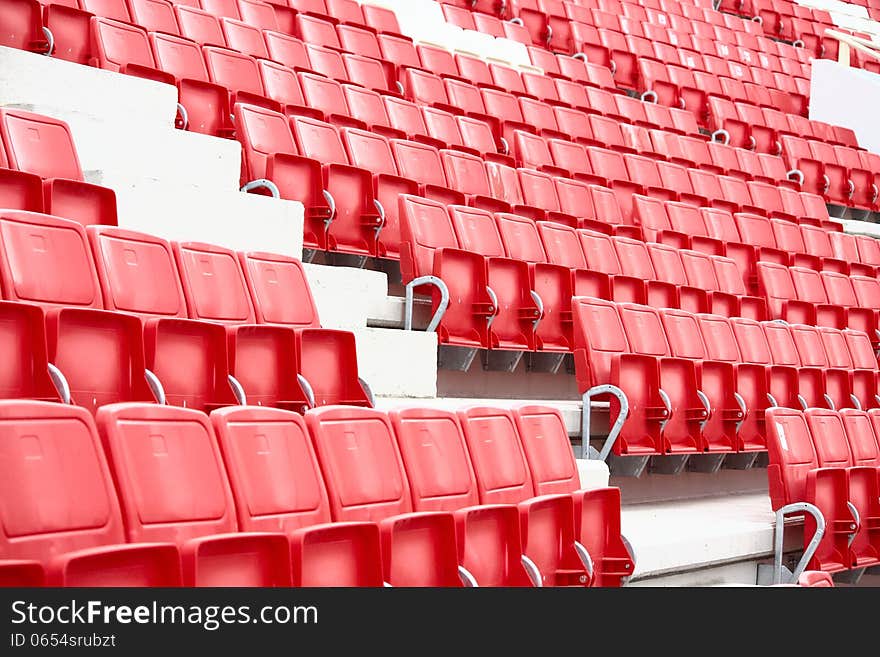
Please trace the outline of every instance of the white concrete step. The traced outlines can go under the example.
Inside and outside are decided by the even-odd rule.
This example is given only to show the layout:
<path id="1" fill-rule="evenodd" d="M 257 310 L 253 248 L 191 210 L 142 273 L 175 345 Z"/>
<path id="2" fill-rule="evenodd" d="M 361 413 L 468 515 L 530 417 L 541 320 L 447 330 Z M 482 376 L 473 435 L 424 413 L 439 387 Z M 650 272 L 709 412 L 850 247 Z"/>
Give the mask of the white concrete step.
<path id="1" fill-rule="evenodd" d="M 368 318 L 372 316 L 373 308 L 384 307 L 386 303 L 388 286 L 387 277 L 384 273 L 371 270 L 304 263 L 311 290 L 317 306 L 321 323 L 325 328 L 352 329 L 365 328 L 368 324 Z M 398 328 L 394 324 L 389 328 Z"/>
<path id="2" fill-rule="evenodd" d="M 756 580 L 756 563 L 773 555 L 774 517 L 766 492 L 739 495 L 726 495 L 694 500 L 646 503 L 622 506 L 622 530 L 633 546 L 636 558 L 632 584 L 657 585 L 705 585 L 721 583 L 755 584 Z M 645 579 L 670 575 L 676 578 L 651 580 Z"/>
<path id="3" fill-rule="evenodd" d="M 845 232 L 855 234 L 866 235 L 877 238 L 880 238 L 880 224 L 868 221 L 849 219 L 841 220 L 843 224 Z"/>
<path id="4" fill-rule="evenodd" d="M 153 127 L 173 128 L 177 107 L 177 91 L 173 86 L 124 75 L 6 47 L 0 47 L 0 106 L 14 105 L 66 112 L 74 112 L 100 119 L 127 123 L 138 129 Z"/>
<path id="5" fill-rule="evenodd" d="M 171 128 L 133 125 L 118 120 L 106 121 L 78 113 L 48 111 L 37 106 L 33 111 L 65 120 L 71 128 L 82 168 L 88 180 L 100 185 L 102 180 L 131 181 L 146 179 L 180 185 L 185 184 L 200 188 L 209 194 L 215 191 L 238 191 L 240 186 L 241 148 L 239 142 Z"/>
<path id="6" fill-rule="evenodd" d="M 119 227 L 151 233 L 170 240 L 209 242 L 237 250 L 266 251 L 300 258 L 302 254 L 303 216 L 304 211 L 301 203 L 234 191 L 206 190 L 186 184 L 176 184 L 145 179 L 134 181 L 107 176 L 97 181 L 115 190 L 117 197 Z"/>
<path id="7" fill-rule="evenodd" d="M 435 333 L 401 331 L 396 329 L 363 328 L 354 330 L 356 338 L 359 374 L 370 386 L 376 398 L 377 407 L 385 407 L 386 397 L 406 398 L 411 405 L 414 399 L 422 400 L 436 397 L 436 380 L 437 346 Z"/>

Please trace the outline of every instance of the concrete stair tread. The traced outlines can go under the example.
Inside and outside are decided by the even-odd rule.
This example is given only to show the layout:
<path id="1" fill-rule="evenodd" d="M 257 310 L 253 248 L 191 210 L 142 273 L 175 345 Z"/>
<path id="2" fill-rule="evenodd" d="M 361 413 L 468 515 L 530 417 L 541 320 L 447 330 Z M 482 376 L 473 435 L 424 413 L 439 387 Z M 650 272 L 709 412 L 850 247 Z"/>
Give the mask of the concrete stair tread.
<path id="1" fill-rule="evenodd" d="M 622 506 L 622 530 L 632 544 L 637 558 L 634 579 L 708 567 L 732 562 L 759 559 L 773 555 L 774 517 L 767 492 L 734 495 L 712 496 L 698 499 L 640 503 Z"/>

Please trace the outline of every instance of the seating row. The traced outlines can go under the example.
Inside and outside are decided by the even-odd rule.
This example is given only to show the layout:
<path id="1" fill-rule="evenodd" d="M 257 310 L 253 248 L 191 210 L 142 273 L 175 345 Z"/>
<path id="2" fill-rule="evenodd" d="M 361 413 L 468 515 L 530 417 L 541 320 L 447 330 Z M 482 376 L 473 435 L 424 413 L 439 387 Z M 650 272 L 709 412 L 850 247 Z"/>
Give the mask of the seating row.
<path id="1" fill-rule="evenodd" d="M 877 492 L 880 473 L 880 448 L 877 437 L 880 426 L 880 414 L 876 409 L 866 412 L 850 409 L 837 412 L 814 408 L 803 410 L 768 408 L 766 419 L 770 462 L 768 472 L 771 501 L 774 509 L 785 515 L 801 514 L 802 509 L 786 508 L 789 504 L 808 503 L 817 508 L 819 519 L 811 513 L 804 513 L 804 546 L 807 550 L 820 522 L 824 523 L 824 532 L 807 567 L 832 573 L 857 568 L 871 567 L 880 563 L 880 497 Z"/>
<path id="2" fill-rule="evenodd" d="M 770 408 L 877 408 L 877 358 L 866 333 L 849 329 L 842 330 L 694 313 L 575 296 L 572 302 L 575 336 L 575 369 L 579 388 L 586 402 L 608 397 L 608 391 L 597 386 L 615 385 L 624 395 L 611 398 L 611 419 L 617 418 L 623 404 L 625 421 L 613 449 L 615 454 L 628 455 L 753 451 L 766 449 L 765 409 Z"/>
<path id="3" fill-rule="evenodd" d="M 81 408 L 45 402 L 0 401 L 0 468 L 5 491 L 0 500 L 5 521 L 0 535 L 0 584 L 17 585 L 116 586 L 194 586 L 402 586 L 617 586 L 632 573 L 633 560 L 621 534 L 619 489 L 580 490 L 577 470 L 562 417 L 557 411 L 532 405 L 513 410 L 470 408 L 456 414 L 434 409 L 406 408 L 389 413 L 340 406 L 308 411 L 305 417 L 279 409 L 239 406 L 214 411 L 210 417 L 197 410 L 145 404 L 117 404 L 101 407 L 95 420 Z"/>
<path id="4" fill-rule="evenodd" d="M 249 400 L 254 404 L 275 405 L 299 411 L 312 406 L 344 403 L 371 405 L 369 392 L 358 376 L 355 340 L 353 333 L 322 328 L 300 261 L 268 253 L 240 253 L 203 243 L 169 243 L 155 236 L 104 226 L 83 227 L 75 221 L 33 213 L 0 211 L 0 278 L 4 299 L 4 350 L 13 366 L 4 375 L 4 397 L 31 397 L 69 400 L 95 411 L 100 405 L 117 401 L 160 401 L 203 409 Z M 55 391 L 47 379 L 47 363 L 53 364 Z"/>

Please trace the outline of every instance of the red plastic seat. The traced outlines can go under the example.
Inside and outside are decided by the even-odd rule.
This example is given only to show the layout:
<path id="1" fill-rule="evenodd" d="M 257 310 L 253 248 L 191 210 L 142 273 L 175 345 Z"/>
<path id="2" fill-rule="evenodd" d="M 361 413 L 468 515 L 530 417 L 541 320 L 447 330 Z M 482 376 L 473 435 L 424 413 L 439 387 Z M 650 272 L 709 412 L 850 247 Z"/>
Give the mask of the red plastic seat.
<path id="1" fill-rule="evenodd" d="M 650 307 L 631 304 L 618 304 L 618 310 L 631 350 L 635 353 L 656 359 L 660 369 L 660 384 L 670 400 L 670 418 L 663 430 L 663 453 L 684 453 L 702 451 L 701 423 L 708 418 L 708 411 L 698 398 L 696 370 L 693 361 L 673 356 L 658 311 Z"/>
<path id="2" fill-rule="evenodd" d="M 15 109 L 0 110 L 0 141 L 5 147 L 5 157 L 0 161 L 0 165 L 42 177 L 42 208 L 36 208 L 47 213 L 74 219 L 85 225 L 93 224 L 116 225 L 116 194 L 110 189 L 85 182 L 75 146 L 70 130 L 66 123 L 57 119 Z M 27 198 L 36 196 L 35 184 L 22 177 L 15 180 L 24 181 L 23 195 Z M 34 198 L 28 205 L 36 205 L 40 199 Z"/>
<path id="3" fill-rule="evenodd" d="M 768 410 L 768 449 L 770 457 L 768 472 L 772 505 L 775 510 L 794 502 L 809 502 L 815 504 L 826 518 L 828 528 L 808 568 L 833 572 L 850 568 L 848 544 L 849 526 L 853 524 L 847 506 L 847 481 L 845 467 L 823 467 L 813 443 L 821 450 L 825 459 L 831 458 L 836 454 L 824 448 L 833 446 L 832 439 L 827 446 L 817 434 L 820 423 L 828 430 L 835 424 L 839 426 L 844 449 L 847 443 L 838 417 L 832 411 L 829 416 L 819 409 L 811 409 L 805 413 L 784 409 Z M 805 544 L 815 531 L 815 521 L 810 514 L 805 514 Z"/>
<path id="4" fill-rule="evenodd" d="M 382 586 L 382 578 L 378 528 L 372 523 L 331 523 L 330 505 L 324 481 L 305 422 L 299 415 L 283 410 L 254 407 L 233 407 L 212 412 L 211 420 L 223 457 L 237 511 L 238 524 L 243 531 L 283 532 L 290 538 L 293 560 L 294 585 L 334 586 Z M 319 554 L 322 547 L 327 551 L 323 557 Z M 268 453 L 279 458 L 265 458 Z"/>
<path id="5" fill-rule="evenodd" d="M 455 511 L 458 544 L 461 563 L 481 586 L 526 586 L 530 583 L 523 566 L 518 512 L 514 505 L 479 505 L 477 486 L 468 451 L 455 413 L 434 409 L 408 408 L 389 412 L 410 485 L 414 509 L 418 511 Z M 435 457 L 438 451 L 445 456 L 439 463 Z"/>
<path id="6" fill-rule="evenodd" d="M 223 86 L 211 82 L 201 50 L 194 41 L 162 33 L 150 33 L 150 39 L 157 66 L 162 70 L 174 76 L 178 90 L 178 98 L 186 113 L 187 129 L 197 132 L 218 136 L 230 136 L 232 129 L 230 122 L 230 100 L 229 91 Z"/>
<path id="7" fill-rule="evenodd" d="M 319 218 L 308 219 L 306 229 L 306 244 L 341 252 L 362 255 L 375 255 L 377 251 L 376 241 L 382 225 L 382 214 L 374 201 L 372 179 L 369 172 L 351 165 L 336 128 L 332 125 L 304 117 L 292 117 L 290 123 L 298 152 L 321 168 L 322 176 L 322 188 L 332 195 L 333 209 L 329 225 Z"/>
<path id="8" fill-rule="evenodd" d="M 585 393 L 596 385 L 613 384 L 622 389 L 630 406 L 630 413 L 613 448 L 615 454 L 662 454 L 661 429 L 669 414 L 660 395 L 660 378 L 659 365 L 656 358 L 631 352 L 622 321 L 614 303 L 593 298 L 575 297 L 572 302 L 575 342 L 575 366 L 579 392 Z M 616 418 L 620 408 L 616 398 L 610 396 L 610 418 Z"/>
<path id="9" fill-rule="evenodd" d="M 34 579 L 41 579 L 40 565 L 46 569 L 47 583 L 56 586 L 179 586 L 181 582 L 180 558 L 176 546 L 171 543 L 127 543 L 116 491 L 93 420 L 85 410 L 69 405 L 30 401 L 2 401 L 0 405 L 0 448 L 3 452 L 4 515 L 7 519 L 0 537 L 3 556 L 0 566 L 5 579 L 14 567 L 19 573 L 13 585 L 34 585 Z M 36 485 L 42 491 L 38 497 L 25 492 Z M 28 435 L 22 438 L 20 428 L 25 422 L 28 427 Z"/>
<path id="10" fill-rule="evenodd" d="M 465 251 L 481 254 L 485 258 L 488 285 L 497 300 L 495 314 L 489 330 L 490 347 L 494 349 L 521 350 L 535 351 L 536 347 L 534 329 L 541 316 L 541 307 L 536 305 L 532 293 L 528 263 L 507 258 L 498 229 L 490 212 L 465 206 L 449 206 L 449 215 L 460 246 Z"/>
<path id="11" fill-rule="evenodd" d="M 326 482 L 332 517 L 336 521 L 371 521 L 380 523 L 384 580 L 394 586 L 460 586 L 454 518 L 450 512 L 413 512 L 412 495 L 404 466 L 391 423 L 384 413 L 369 409 L 339 408 L 311 409 L 305 417 Z"/>
<path id="12" fill-rule="evenodd" d="M 281 104 L 267 97 L 262 82 L 257 61 L 254 57 L 248 56 L 229 49 L 210 46 L 205 46 L 202 50 L 210 80 L 214 83 L 227 88 L 230 93 L 230 105 L 233 106 L 237 103 L 247 103 L 278 111 L 282 109 Z"/>
<path id="13" fill-rule="evenodd" d="M 589 586 L 591 574 L 579 556 L 576 547 L 574 504 L 572 496 L 567 494 L 546 494 L 536 497 L 532 478 L 512 411 L 493 408 L 472 407 L 458 411 L 458 416 L 473 467 L 481 504 L 516 504 L 519 508 L 523 549 L 523 553 L 531 558 L 541 575 L 543 586 Z M 492 440 L 484 439 L 491 434 Z"/>
<path id="14" fill-rule="evenodd" d="M 736 391 L 743 401 L 745 415 L 738 432 L 738 450 L 743 451 L 763 450 L 766 446 L 764 410 L 770 405 L 768 397 L 769 387 L 769 378 L 766 366 L 770 359 L 766 338 L 760 326 L 753 323 L 738 323 L 736 332 L 728 319 L 715 315 L 704 314 L 697 316 L 709 360 L 733 364 L 736 378 Z"/>
<path id="15" fill-rule="evenodd" d="M 629 577 L 634 564 L 620 534 L 620 493 L 618 488 L 610 487 L 581 491 L 576 466 L 564 422 L 558 410 L 534 405 L 527 405 L 516 408 L 514 417 L 537 494 L 570 493 L 575 501 L 575 531 L 579 541 L 587 548 L 594 565 L 593 586 L 620 586 L 622 577 Z"/>
<path id="16" fill-rule="evenodd" d="M 408 195 L 400 195 L 401 216 L 401 270 L 404 283 L 423 276 L 438 276 L 449 289 L 449 305 L 437 329 L 440 342 L 475 347 L 489 348 L 488 319 L 495 315 L 495 308 L 487 289 L 488 282 L 485 262 L 482 255 L 462 250 L 445 206 L 441 203 L 427 199 Z M 434 312 L 440 304 L 440 293 L 434 286 L 431 291 Z"/>
<path id="17" fill-rule="evenodd" d="M 167 34 L 176 35 L 180 34 L 176 17 L 174 13 L 174 5 L 166 0 L 129 0 L 128 5 L 131 21 L 150 32 L 162 32 Z"/>
<path id="18" fill-rule="evenodd" d="M 192 40 L 201 45 L 206 45 L 222 47 L 226 46 L 225 38 L 217 16 L 201 9 L 180 4 L 175 4 L 175 12 L 181 36 Z"/>
<path id="19" fill-rule="evenodd" d="M 509 258 L 528 262 L 531 279 L 531 287 L 541 298 L 543 306 L 543 315 L 535 330 L 536 343 L 539 350 L 548 351 L 571 351 L 573 343 L 571 321 L 572 274 L 570 268 L 550 262 L 544 249 L 538 229 L 532 220 L 518 215 L 498 213 L 495 218 L 505 253 Z"/>
<path id="20" fill-rule="evenodd" d="M 284 586 L 290 584 L 290 553 L 287 538 L 281 533 L 238 532 L 235 506 L 220 451 L 208 418 L 198 411 L 161 405 L 118 404 L 103 407 L 98 413 L 97 423 L 119 491 L 128 540 L 164 540 L 178 544 L 181 550 L 185 584 L 192 586 L 243 585 Z M 161 496 L 151 488 L 157 486 L 164 492 Z"/>

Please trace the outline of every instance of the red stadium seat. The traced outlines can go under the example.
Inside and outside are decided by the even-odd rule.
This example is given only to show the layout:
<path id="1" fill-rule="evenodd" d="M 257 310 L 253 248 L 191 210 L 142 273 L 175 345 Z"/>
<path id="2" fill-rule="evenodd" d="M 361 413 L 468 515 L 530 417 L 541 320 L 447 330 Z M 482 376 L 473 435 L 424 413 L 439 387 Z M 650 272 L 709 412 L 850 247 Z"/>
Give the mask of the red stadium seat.
<path id="1" fill-rule="evenodd" d="M 126 543 L 122 516 L 113 480 L 92 418 L 85 410 L 69 405 L 30 401 L 2 401 L 0 406 L 0 448 L 3 452 L 4 515 L 7 519 L 0 537 L 3 556 L 0 565 L 5 581 L 14 567 L 18 574 L 11 584 L 28 587 L 43 577 L 39 565 L 46 569 L 47 583 L 56 586 L 179 586 L 181 582 L 180 558 L 176 546 L 171 543 Z M 26 492 L 33 486 L 38 486 L 42 493 L 37 497 Z M 22 437 L 20 428 L 24 422 L 28 425 L 28 436 Z M 95 523 L 94 517 L 100 517 L 103 522 Z"/>
<path id="2" fill-rule="evenodd" d="M 327 408 L 310 410 L 305 416 L 327 486 L 332 517 L 337 521 L 379 521 L 382 534 L 382 554 L 384 580 L 395 586 L 460 586 L 454 518 L 450 512 L 413 512 L 412 497 L 403 463 L 391 423 L 384 413 L 369 409 Z"/>
<path id="3" fill-rule="evenodd" d="M 281 533 L 238 532 L 235 506 L 220 451 L 208 418 L 197 411 L 160 405 L 120 404 L 102 407 L 96 420 L 118 489 L 129 541 L 162 540 L 177 543 L 181 550 L 185 584 L 192 586 L 243 585 L 282 586 L 290 584 L 290 554 L 287 538 Z M 150 488 L 158 486 L 165 492 L 161 496 Z"/>
<path id="4" fill-rule="evenodd" d="M 112 190 L 85 182 L 70 129 L 63 121 L 15 109 L 0 110 L 0 140 L 6 149 L 5 166 L 43 178 L 42 189 L 43 207 L 38 210 L 76 220 L 85 225 L 93 224 L 116 225 L 116 197 Z M 29 195 L 26 188 L 24 194 Z"/>

